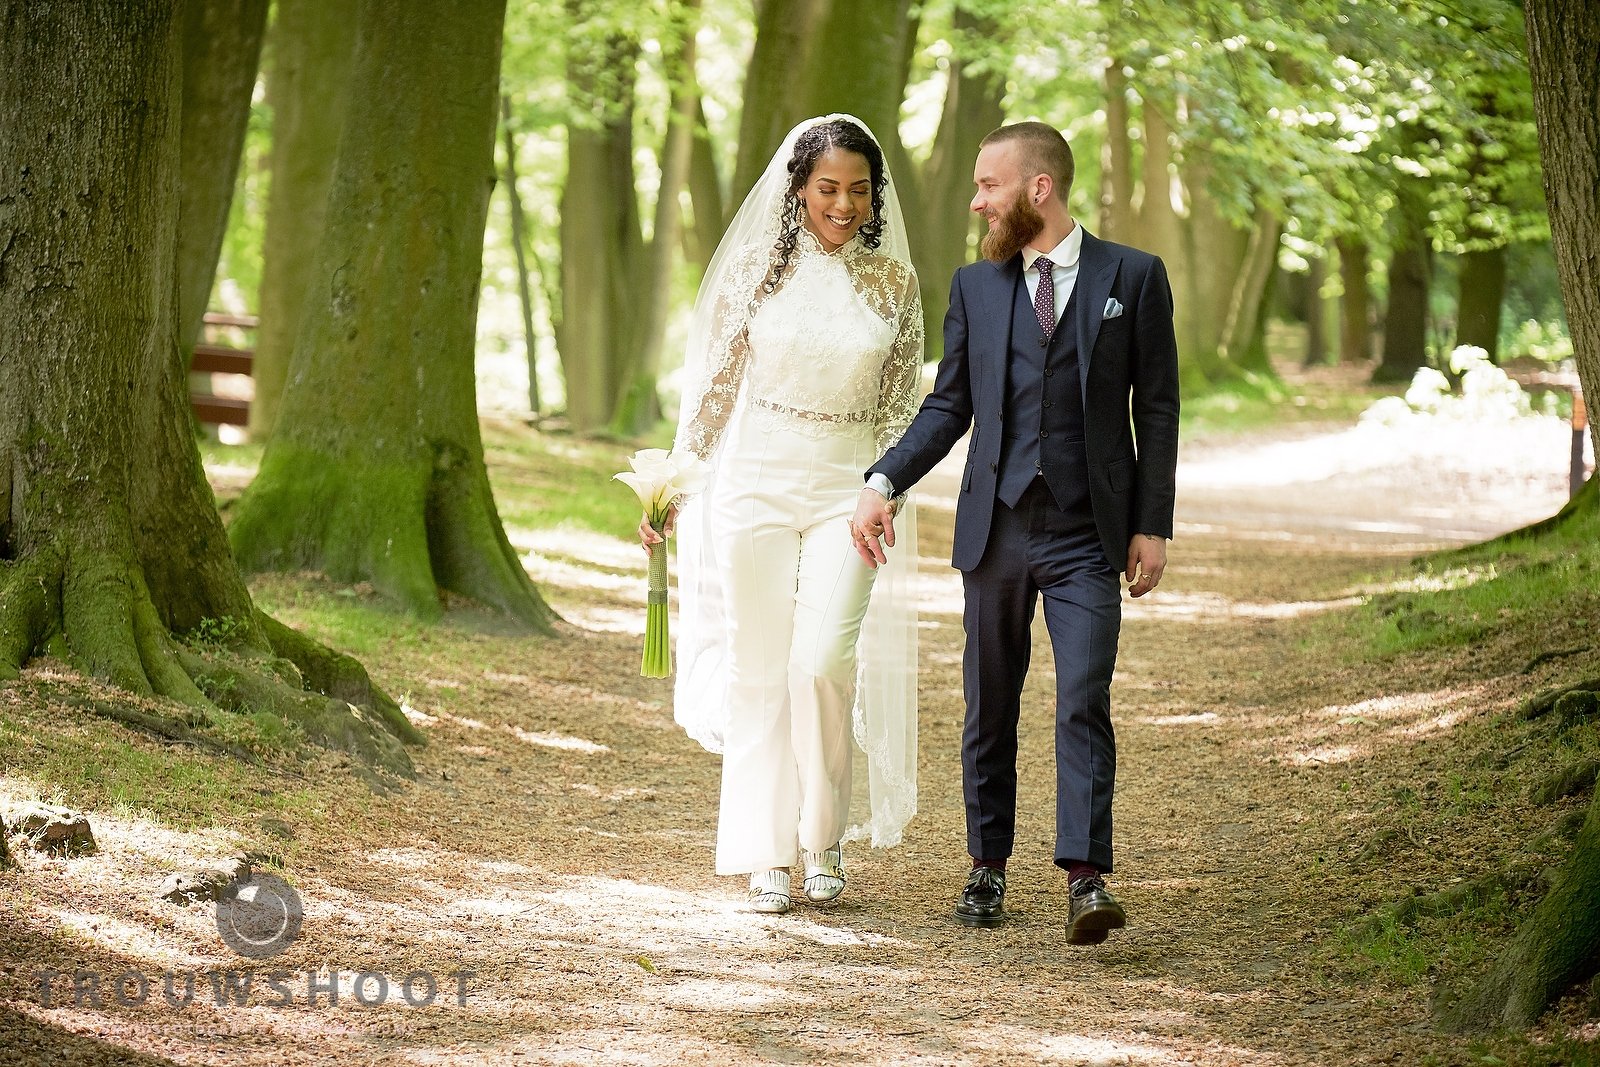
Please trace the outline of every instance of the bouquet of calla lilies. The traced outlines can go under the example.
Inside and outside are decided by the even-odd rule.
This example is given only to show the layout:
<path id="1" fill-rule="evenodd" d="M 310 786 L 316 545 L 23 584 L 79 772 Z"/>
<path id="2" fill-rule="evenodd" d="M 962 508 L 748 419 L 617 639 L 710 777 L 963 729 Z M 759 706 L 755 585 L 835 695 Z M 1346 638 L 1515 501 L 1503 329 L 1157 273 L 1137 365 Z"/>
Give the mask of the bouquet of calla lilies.
<path id="1" fill-rule="evenodd" d="M 704 489 L 709 473 L 706 463 L 689 453 L 672 452 L 662 449 L 642 449 L 629 459 L 632 470 L 615 474 L 614 478 L 630 486 L 638 496 L 650 525 L 658 534 L 663 532 L 670 508 L 680 495 L 697 493 Z M 668 677 L 672 669 L 668 636 L 668 593 L 666 543 L 662 540 L 650 545 L 646 625 L 641 674 L 646 677 Z"/>

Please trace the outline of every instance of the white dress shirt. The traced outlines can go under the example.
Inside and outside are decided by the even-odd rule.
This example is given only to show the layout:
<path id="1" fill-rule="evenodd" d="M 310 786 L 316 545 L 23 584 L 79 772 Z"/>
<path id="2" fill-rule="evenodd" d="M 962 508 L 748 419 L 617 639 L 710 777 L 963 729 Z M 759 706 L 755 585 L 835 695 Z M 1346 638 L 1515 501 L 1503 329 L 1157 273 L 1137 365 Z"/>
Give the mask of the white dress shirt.
<path id="1" fill-rule="evenodd" d="M 1078 273 L 1083 233 L 1081 226 L 1074 221 L 1073 229 L 1056 247 L 1047 253 L 1042 253 L 1031 247 L 1025 247 L 1022 252 L 1025 279 L 1031 304 L 1036 298 L 1041 277 L 1035 263 L 1041 255 L 1047 255 L 1053 265 L 1052 274 L 1055 304 L 1054 312 L 1055 320 L 1059 322 L 1075 286 Z"/>

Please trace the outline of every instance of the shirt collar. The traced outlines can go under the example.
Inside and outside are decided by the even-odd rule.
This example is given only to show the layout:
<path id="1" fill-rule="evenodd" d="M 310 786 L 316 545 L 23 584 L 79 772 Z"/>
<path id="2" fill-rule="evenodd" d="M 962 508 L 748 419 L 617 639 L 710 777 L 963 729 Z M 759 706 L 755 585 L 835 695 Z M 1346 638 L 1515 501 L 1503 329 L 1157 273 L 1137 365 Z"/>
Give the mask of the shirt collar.
<path id="1" fill-rule="evenodd" d="M 1074 221 L 1074 226 L 1067 236 L 1047 254 L 1055 267 L 1068 267 L 1076 265 L 1080 256 L 1083 234 L 1082 226 Z M 1022 251 L 1024 271 L 1032 269 L 1036 260 L 1044 254 L 1030 247 L 1025 247 Z"/>

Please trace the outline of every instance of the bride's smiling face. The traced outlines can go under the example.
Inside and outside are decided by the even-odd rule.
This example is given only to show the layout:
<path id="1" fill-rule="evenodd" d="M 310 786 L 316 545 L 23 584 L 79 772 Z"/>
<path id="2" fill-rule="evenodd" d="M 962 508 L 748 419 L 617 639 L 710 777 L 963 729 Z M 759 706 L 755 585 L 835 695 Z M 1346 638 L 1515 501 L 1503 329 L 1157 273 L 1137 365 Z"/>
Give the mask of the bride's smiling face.
<path id="1" fill-rule="evenodd" d="M 849 241 L 865 222 L 870 221 L 872 206 L 872 179 L 869 161 L 860 153 L 838 148 L 830 148 L 819 157 L 799 194 L 803 204 L 803 223 L 810 232 L 817 237 L 827 251 L 833 251 Z"/>

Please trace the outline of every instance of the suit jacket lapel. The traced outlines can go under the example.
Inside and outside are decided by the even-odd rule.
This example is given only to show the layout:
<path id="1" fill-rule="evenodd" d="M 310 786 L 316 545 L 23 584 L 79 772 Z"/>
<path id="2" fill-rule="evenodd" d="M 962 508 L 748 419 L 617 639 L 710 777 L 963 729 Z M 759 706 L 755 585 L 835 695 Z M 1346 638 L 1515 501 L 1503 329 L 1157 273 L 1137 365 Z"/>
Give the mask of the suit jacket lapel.
<path id="1" fill-rule="evenodd" d="M 1080 383 L 1086 399 L 1089 364 L 1103 322 L 1105 306 L 1121 262 L 1103 242 L 1085 230 L 1083 234 L 1077 283 L 1076 325 L 1079 359 Z"/>
<path id="2" fill-rule="evenodd" d="M 990 344 L 994 353 L 988 371 L 993 389 L 992 396 L 1003 399 L 1006 395 L 1011 349 L 1010 340 L 1013 322 L 1015 291 L 1022 278 L 1022 257 L 1020 253 L 995 268 L 989 305 L 999 312 L 991 316 L 987 328 Z"/>

